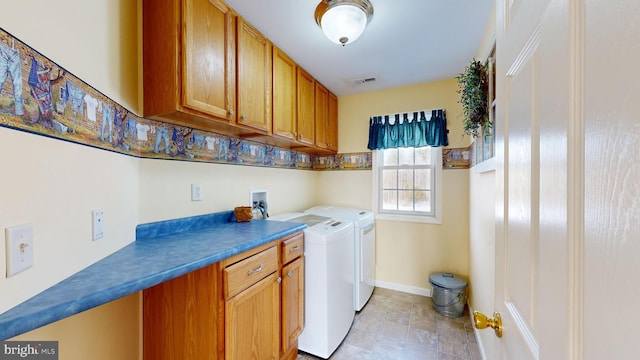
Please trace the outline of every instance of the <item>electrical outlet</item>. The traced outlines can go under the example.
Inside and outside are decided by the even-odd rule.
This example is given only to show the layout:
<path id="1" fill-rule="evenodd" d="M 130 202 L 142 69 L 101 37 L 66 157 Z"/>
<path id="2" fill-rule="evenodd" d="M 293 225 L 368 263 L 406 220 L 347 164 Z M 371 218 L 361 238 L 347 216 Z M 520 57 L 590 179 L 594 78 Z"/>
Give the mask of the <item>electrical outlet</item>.
<path id="1" fill-rule="evenodd" d="M 6 277 L 12 276 L 33 266 L 33 231 L 32 224 L 25 224 L 7 228 L 5 229 L 6 249 Z"/>
<path id="2" fill-rule="evenodd" d="M 104 210 L 93 210 L 92 213 L 92 240 L 96 240 L 100 239 L 104 237 Z"/>
<path id="3" fill-rule="evenodd" d="M 191 184 L 191 200 L 194 201 L 202 201 L 202 184 L 193 183 L 195 184 Z"/>

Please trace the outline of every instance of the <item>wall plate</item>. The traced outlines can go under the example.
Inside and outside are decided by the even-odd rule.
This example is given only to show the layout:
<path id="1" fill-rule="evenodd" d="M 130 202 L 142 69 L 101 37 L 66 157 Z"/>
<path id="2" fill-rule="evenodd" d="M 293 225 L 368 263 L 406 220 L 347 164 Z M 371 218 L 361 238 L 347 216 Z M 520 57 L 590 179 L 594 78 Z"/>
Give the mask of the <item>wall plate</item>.
<path id="1" fill-rule="evenodd" d="M 192 185 L 191 183 L 191 200 L 194 201 L 202 201 L 203 196 L 202 195 L 202 184 L 197 183 L 193 183 Z"/>
<path id="2" fill-rule="evenodd" d="M 6 277 L 12 276 L 33 266 L 33 229 L 32 224 L 25 224 L 11 227 L 5 229 L 6 249 Z"/>
<path id="3" fill-rule="evenodd" d="M 92 240 L 96 240 L 100 239 L 104 237 L 104 210 L 93 210 L 92 213 Z"/>

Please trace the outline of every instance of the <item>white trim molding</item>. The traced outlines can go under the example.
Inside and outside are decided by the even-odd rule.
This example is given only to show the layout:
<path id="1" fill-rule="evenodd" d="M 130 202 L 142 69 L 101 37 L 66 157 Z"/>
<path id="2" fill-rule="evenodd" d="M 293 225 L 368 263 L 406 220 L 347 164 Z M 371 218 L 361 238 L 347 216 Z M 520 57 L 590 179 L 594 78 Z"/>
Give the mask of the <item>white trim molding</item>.
<path id="1" fill-rule="evenodd" d="M 412 294 L 425 296 L 430 297 L 432 293 L 430 289 L 417 287 L 401 284 L 395 283 L 376 280 L 375 282 L 375 286 L 378 287 Z"/>

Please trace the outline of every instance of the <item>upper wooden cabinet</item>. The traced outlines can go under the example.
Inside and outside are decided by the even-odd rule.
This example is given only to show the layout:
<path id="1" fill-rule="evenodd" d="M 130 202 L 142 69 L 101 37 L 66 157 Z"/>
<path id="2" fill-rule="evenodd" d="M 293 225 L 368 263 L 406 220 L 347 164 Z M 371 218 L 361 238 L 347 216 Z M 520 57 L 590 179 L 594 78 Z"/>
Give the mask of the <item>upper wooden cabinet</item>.
<path id="1" fill-rule="evenodd" d="M 272 126 L 271 110 L 272 106 L 272 45 L 269 40 L 262 35 L 242 18 L 238 16 L 237 21 L 237 115 L 238 124 L 262 131 L 266 134 L 270 134 Z"/>
<path id="2" fill-rule="evenodd" d="M 316 81 L 315 94 L 315 146 L 320 149 L 324 149 L 328 152 L 332 153 L 337 151 L 337 113 L 338 107 L 337 97 L 326 89 L 323 85 Z"/>
<path id="3" fill-rule="evenodd" d="M 143 56 L 144 88 L 144 116 L 154 117 L 205 129 L 212 129 L 211 121 L 235 122 L 236 91 L 235 42 L 236 37 L 232 10 L 220 0 L 143 0 Z"/>
<path id="4" fill-rule="evenodd" d="M 316 96 L 316 80 L 254 28 L 221 0 L 143 0 L 143 58 L 144 116 L 166 122 L 239 137 L 251 136 L 253 140 L 279 146 L 294 148 L 307 152 L 335 152 L 335 141 L 331 140 L 338 126 L 332 126 L 331 110 L 325 105 L 330 94 L 323 86 Z M 316 125 L 316 116 L 320 116 L 320 123 Z M 324 105 L 316 105 L 317 100 Z"/>
<path id="5" fill-rule="evenodd" d="M 315 79 L 305 71 L 299 67 L 297 67 L 297 141 L 303 145 L 313 146 L 315 142 L 315 138 L 314 134 L 315 130 Z"/>
<path id="6" fill-rule="evenodd" d="M 275 136 L 294 141 L 297 135 L 296 128 L 296 96 L 297 92 L 296 87 L 296 63 L 287 56 L 286 54 L 276 47 L 274 47 L 273 52 L 273 135 Z"/>
<path id="7" fill-rule="evenodd" d="M 332 152 L 338 152 L 338 100 L 337 96 L 329 92 L 328 101 L 328 119 L 326 132 L 327 144 L 327 148 Z"/>
<path id="8" fill-rule="evenodd" d="M 328 90 L 323 85 L 316 81 L 315 86 L 315 146 L 322 149 L 327 149 L 328 147 L 327 131 L 328 123 Z"/>

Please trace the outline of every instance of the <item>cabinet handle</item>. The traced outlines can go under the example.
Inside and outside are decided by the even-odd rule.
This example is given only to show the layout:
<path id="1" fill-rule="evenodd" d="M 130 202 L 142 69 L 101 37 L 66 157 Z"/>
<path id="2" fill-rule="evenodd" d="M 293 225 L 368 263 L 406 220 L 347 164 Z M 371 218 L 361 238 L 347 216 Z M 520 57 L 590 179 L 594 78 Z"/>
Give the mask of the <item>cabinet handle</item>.
<path id="1" fill-rule="evenodd" d="M 248 119 L 246 118 L 248 117 L 244 114 L 240 117 L 244 120 Z"/>
<path id="2" fill-rule="evenodd" d="M 290 270 L 287 274 L 288 277 L 291 277 L 292 273 Z"/>
<path id="3" fill-rule="evenodd" d="M 296 245 L 296 246 L 291 248 L 289 251 L 291 252 L 298 251 L 300 249 L 300 245 Z"/>
<path id="4" fill-rule="evenodd" d="M 232 109 L 230 109 L 229 112 L 230 115 L 234 115 L 234 110 Z"/>
<path id="5" fill-rule="evenodd" d="M 249 276 L 255 273 L 259 272 L 263 270 L 263 264 L 259 264 L 261 265 L 255 269 L 251 270 L 248 271 L 247 274 Z"/>
<path id="6" fill-rule="evenodd" d="M 278 277 L 276 281 L 279 283 L 281 283 L 282 279 L 281 277 Z"/>

